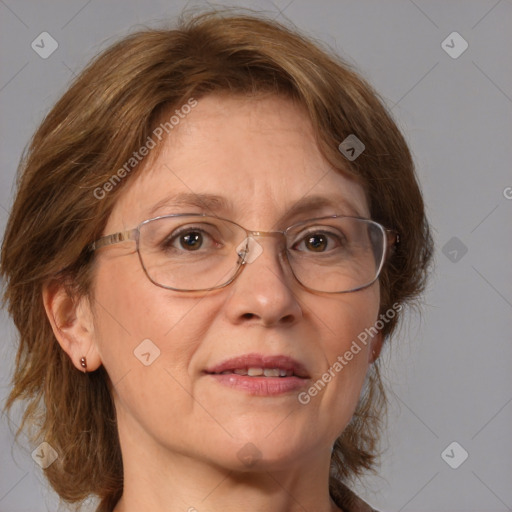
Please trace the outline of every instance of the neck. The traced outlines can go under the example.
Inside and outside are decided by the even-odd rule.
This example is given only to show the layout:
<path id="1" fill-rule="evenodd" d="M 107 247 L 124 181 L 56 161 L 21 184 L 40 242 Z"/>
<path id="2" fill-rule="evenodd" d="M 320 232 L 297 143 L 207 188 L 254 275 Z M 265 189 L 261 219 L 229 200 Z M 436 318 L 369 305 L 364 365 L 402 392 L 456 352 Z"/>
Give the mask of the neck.
<path id="1" fill-rule="evenodd" d="M 124 484 L 123 495 L 113 512 L 139 512 L 146 509 L 155 512 L 239 512 L 241 508 L 247 512 L 266 510 L 277 512 L 303 512 L 310 509 L 319 512 L 337 512 L 341 511 L 329 496 L 329 473 L 330 451 L 325 453 L 294 460 L 289 466 L 264 465 L 256 469 L 236 467 L 235 461 L 232 468 L 221 467 L 196 454 L 177 453 L 138 439 L 137 442 L 122 442 L 123 450 Z"/>

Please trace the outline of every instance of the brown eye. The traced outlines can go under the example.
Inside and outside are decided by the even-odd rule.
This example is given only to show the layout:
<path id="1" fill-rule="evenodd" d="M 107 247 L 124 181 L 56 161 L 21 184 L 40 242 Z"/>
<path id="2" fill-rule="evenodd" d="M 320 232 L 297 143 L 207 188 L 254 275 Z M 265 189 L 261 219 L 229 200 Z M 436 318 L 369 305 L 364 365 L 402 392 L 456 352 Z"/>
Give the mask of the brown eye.
<path id="1" fill-rule="evenodd" d="M 328 240 L 326 236 L 322 234 L 317 234 L 309 236 L 305 240 L 305 246 L 310 250 L 314 252 L 323 252 L 326 248 L 328 244 Z"/>
<path id="2" fill-rule="evenodd" d="M 180 246 L 185 249 L 194 251 L 198 249 L 202 246 L 203 242 L 203 236 L 201 232 L 196 231 L 192 231 L 180 236 L 179 241 Z"/>
<path id="3" fill-rule="evenodd" d="M 208 250 L 216 245 L 211 235 L 205 231 L 196 227 L 192 228 L 188 227 L 173 232 L 162 241 L 160 245 L 161 249 L 166 252 L 189 252 L 193 252 L 201 250 Z"/>
<path id="4" fill-rule="evenodd" d="M 297 250 L 308 253 L 317 253 L 317 254 L 330 252 L 344 246 L 344 238 L 341 233 L 337 233 L 321 230 L 317 231 L 313 230 L 301 237 L 299 241 L 292 247 Z"/>

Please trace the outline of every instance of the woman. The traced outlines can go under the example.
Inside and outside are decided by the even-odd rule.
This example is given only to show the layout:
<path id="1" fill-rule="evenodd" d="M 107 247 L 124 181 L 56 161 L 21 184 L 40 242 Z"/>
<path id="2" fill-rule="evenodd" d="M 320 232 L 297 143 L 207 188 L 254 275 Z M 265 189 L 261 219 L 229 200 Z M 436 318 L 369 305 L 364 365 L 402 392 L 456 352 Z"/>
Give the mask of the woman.
<path id="1" fill-rule="evenodd" d="M 45 442 L 45 473 L 56 492 L 67 502 L 78 502 L 93 494 L 101 500 L 97 511 L 259 510 L 364 511 L 373 510 L 349 489 L 354 478 L 375 466 L 386 401 L 378 369 L 379 352 L 395 330 L 403 304 L 411 303 L 423 290 L 433 247 L 411 156 L 403 137 L 371 87 L 342 61 L 288 28 L 258 17 L 212 13 L 193 17 L 174 30 L 146 30 L 127 37 L 98 56 L 75 81 L 40 126 L 21 165 L 17 193 L 4 238 L 1 263 L 6 285 L 4 300 L 21 336 L 9 407 L 20 398 L 28 400 L 23 424 L 36 426 L 35 443 Z"/>

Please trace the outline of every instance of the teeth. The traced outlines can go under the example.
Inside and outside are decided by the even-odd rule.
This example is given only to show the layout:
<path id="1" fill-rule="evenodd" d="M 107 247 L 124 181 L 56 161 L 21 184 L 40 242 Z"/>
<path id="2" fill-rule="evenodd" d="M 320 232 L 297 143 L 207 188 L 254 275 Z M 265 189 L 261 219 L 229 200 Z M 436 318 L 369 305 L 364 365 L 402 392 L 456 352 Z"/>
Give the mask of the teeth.
<path id="1" fill-rule="evenodd" d="M 221 374 L 234 374 L 244 376 L 258 377 L 262 376 L 267 377 L 289 377 L 293 375 L 293 371 L 276 368 L 260 368 L 253 367 L 245 369 L 236 369 L 232 371 L 229 370 L 221 372 Z"/>

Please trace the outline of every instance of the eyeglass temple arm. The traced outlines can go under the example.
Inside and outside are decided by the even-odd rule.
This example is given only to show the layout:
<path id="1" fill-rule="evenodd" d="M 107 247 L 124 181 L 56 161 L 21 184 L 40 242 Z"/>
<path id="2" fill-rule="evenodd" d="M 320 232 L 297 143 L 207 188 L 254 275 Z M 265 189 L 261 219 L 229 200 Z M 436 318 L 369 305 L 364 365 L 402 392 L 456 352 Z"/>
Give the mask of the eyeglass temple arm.
<path id="1" fill-rule="evenodd" d="M 103 247 L 119 243 L 128 240 L 136 240 L 137 238 L 138 229 L 137 228 L 130 230 L 116 233 L 102 237 L 90 244 L 88 250 L 92 252 Z"/>

